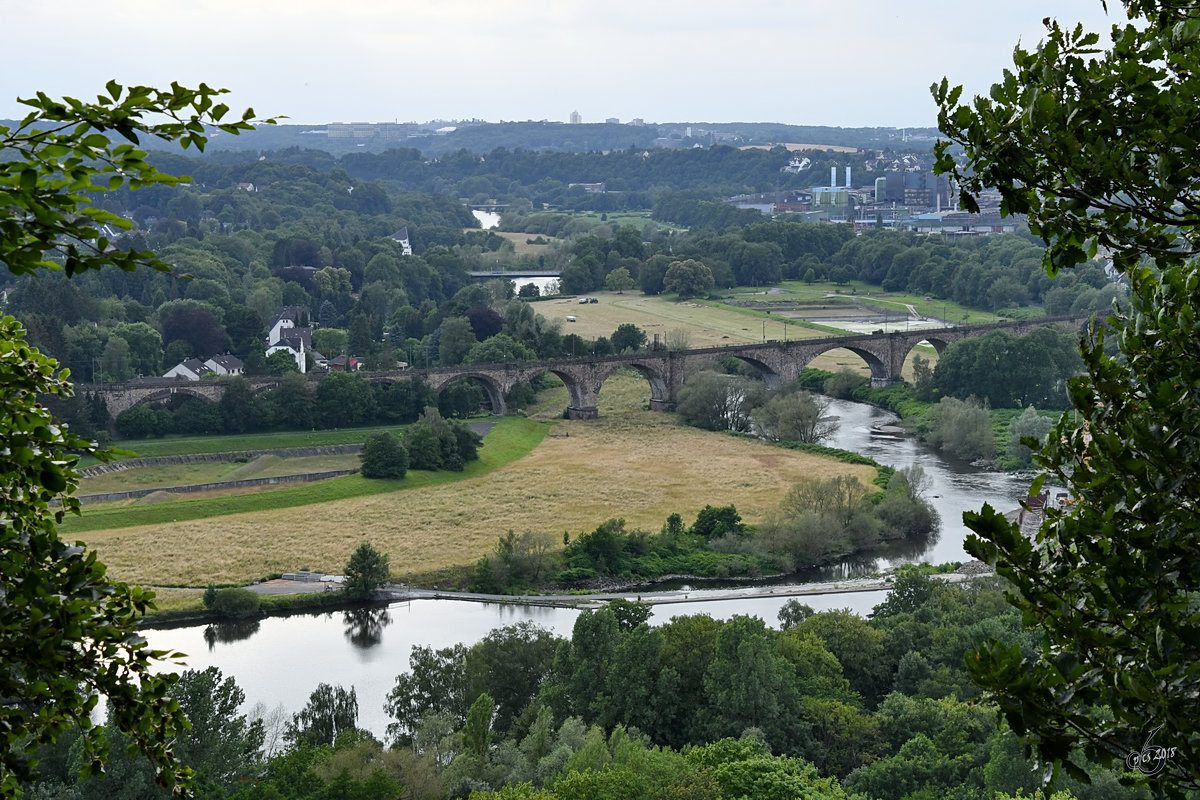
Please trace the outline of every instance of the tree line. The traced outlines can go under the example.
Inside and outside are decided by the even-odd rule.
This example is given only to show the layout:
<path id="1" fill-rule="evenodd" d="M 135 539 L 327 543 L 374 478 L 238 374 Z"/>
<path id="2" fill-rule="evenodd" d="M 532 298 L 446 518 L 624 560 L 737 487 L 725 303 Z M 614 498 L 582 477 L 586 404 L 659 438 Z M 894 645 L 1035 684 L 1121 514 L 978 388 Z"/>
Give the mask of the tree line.
<path id="1" fill-rule="evenodd" d="M 457 382 L 436 393 L 417 376 L 389 383 L 371 383 L 359 374 L 334 372 L 314 383 L 297 373 L 286 374 L 276 387 L 256 395 L 245 377 L 238 376 L 225 380 L 223 397 L 216 402 L 177 392 L 166 404 L 141 404 L 120 413 L 115 420 L 116 430 L 124 438 L 158 437 L 174 433 L 200 435 L 233 434 L 278 430 L 328 429 L 372 425 L 414 424 L 430 407 L 446 418 L 470 416 L 479 408 L 482 392 L 475 383 Z"/>

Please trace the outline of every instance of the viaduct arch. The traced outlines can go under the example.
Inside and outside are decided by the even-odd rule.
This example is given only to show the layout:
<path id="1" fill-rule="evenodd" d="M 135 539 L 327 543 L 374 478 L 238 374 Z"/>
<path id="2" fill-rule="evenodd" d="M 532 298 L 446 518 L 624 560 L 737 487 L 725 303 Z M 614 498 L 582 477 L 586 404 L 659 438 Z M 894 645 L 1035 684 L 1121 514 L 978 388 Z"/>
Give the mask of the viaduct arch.
<path id="1" fill-rule="evenodd" d="M 550 372 L 564 382 L 570 397 L 566 415 L 574 419 L 596 418 L 598 393 L 606 380 L 619 370 L 634 368 L 646 379 L 651 391 L 650 407 L 654 410 L 670 410 L 687 377 L 732 356 L 753 366 L 772 389 L 795 380 L 806 366 L 823 353 L 844 348 L 861 358 L 870 370 L 872 387 L 881 388 L 901 380 L 901 369 L 912 350 L 921 342 L 929 342 L 939 353 L 954 342 L 1000 329 L 1020 337 L 1035 329 L 1059 324 L 1083 322 L 1084 317 L 1072 316 L 908 332 L 892 332 L 781 342 L 777 341 L 677 351 L 653 350 L 597 358 L 593 357 L 537 362 L 511 362 L 372 373 L 363 377 L 372 383 L 394 382 L 419 376 L 436 392 L 457 379 L 471 379 L 482 385 L 494 414 L 508 414 L 505 396 L 514 386 Z M 105 386 L 79 385 L 79 390 L 103 396 L 113 417 L 136 405 L 163 401 L 180 392 L 215 402 L 224 394 L 225 384 L 217 381 L 193 382 L 159 378 Z M 253 392 L 259 393 L 278 385 L 279 378 L 249 378 Z M 309 380 L 315 384 L 321 377 L 312 375 Z"/>

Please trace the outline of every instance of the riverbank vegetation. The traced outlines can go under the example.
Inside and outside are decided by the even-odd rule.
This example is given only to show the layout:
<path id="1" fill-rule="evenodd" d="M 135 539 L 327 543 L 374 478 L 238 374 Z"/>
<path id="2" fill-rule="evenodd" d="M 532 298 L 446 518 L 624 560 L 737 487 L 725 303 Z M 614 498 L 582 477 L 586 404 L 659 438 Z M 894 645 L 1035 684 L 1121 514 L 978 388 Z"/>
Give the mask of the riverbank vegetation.
<path id="1" fill-rule="evenodd" d="M 1067 381 L 1083 367 L 1078 352 L 1078 331 L 1071 327 L 1040 328 L 1020 338 L 1000 330 L 951 344 L 944 349 L 933 367 L 919 354 L 913 360 L 913 381 L 873 390 L 866 377 L 847 370 L 836 372 L 810 368 L 803 371 L 797 385 L 835 397 L 869 402 L 898 413 L 903 424 L 933 446 L 962 461 L 984 463 L 1004 469 L 1023 469 L 1031 467 L 1031 449 L 1021 442 L 1025 437 L 1041 442 L 1054 422 L 1069 405 L 1066 395 Z"/>
<path id="2" fill-rule="evenodd" d="M 678 513 L 671 514 L 657 532 L 627 528 L 625 519 L 609 519 L 594 529 L 572 538 L 565 533 L 561 552 L 548 536 L 526 532 L 518 536 L 512 531 L 500 538 L 494 552 L 479 560 L 472 577 L 471 591 L 491 593 L 537 592 L 549 586 L 602 586 L 613 583 L 648 582 L 674 575 L 704 578 L 731 578 L 783 574 L 872 554 L 890 542 L 924 540 L 935 534 L 938 516 L 924 495 L 927 482 L 919 466 L 882 472 L 882 489 L 873 493 L 854 476 L 838 474 L 828 478 L 811 477 L 799 479 L 758 525 L 746 525 L 734 505 L 702 508 L 689 528 Z"/>

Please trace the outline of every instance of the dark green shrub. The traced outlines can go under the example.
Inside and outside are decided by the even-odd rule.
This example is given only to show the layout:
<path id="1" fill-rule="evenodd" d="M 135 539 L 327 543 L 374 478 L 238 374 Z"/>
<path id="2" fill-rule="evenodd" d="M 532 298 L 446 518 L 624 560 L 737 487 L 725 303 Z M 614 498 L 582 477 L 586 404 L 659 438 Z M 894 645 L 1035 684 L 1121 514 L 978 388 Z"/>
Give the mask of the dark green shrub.
<path id="1" fill-rule="evenodd" d="M 220 617 L 232 619 L 246 619 L 258 615 L 261 608 L 261 602 L 258 594 L 243 588 L 228 588 L 215 591 L 211 610 Z"/>

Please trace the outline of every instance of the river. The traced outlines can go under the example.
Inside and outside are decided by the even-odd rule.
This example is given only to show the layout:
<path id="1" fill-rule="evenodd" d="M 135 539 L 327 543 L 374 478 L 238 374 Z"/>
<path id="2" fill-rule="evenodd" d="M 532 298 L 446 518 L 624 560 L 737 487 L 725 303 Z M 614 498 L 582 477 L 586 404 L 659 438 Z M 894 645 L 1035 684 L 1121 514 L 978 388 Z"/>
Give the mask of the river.
<path id="1" fill-rule="evenodd" d="M 872 434 L 873 427 L 896 422 L 895 415 L 871 405 L 832 399 L 827 414 L 839 418 L 838 432 L 826 445 L 866 455 L 880 463 L 898 468 L 919 465 L 931 482 L 926 494 L 941 515 L 940 535 L 924 549 L 896 558 L 882 560 L 884 565 L 925 561 L 936 563 L 970 560 L 961 546 L 968 531 L 962 523 L 962 511 L 977 510 L 986 502 L 1002 512 L 1016 509 L 1020 500 L 1026 496 L 1033 475 L 979 470 L 965 463 L 949 460 L 910 437 L 889 437 Z"/>
<path id="2" fill-rule="evenodd" d="M 482 229 L 486 230 L 494 228 L 498 226 L 500 221 L 501 216 L 499 213 L 473 209 L 471 213 L 479 222 Z"/>
<path id="3" fill-rule="evenodd" d="M 437 599 L 398 603 L 374 611 L 320 613 L 268 619 L 246 625 L 198 626 L 146 631 L 151 647 L 187 653 L 186 666 L 197 669 L 217 666 L 246 692 L 248 705 L 282 706 L 290 713 L 300 710 L 318 683 L 355 687 L 359 701 L 360 725 L 382 738 L 388 722 L 382 704 L 398 673 L 407 670 L 410 651 L 415 644 L 437 648 L 478 641 L 494 628 L 528 620 L 568 638 L 580 610 Z M 962 510 L 978 508 L 985 500 L 1001 510 L 1014 509 L 1028 486 L 1028 477 L 982 471 L 946 460 L 911 439 L 872 436 L 872 427 L 893 420 L 888 413 L 864 404 L 833 400 L 828 413 L 840 419 L 839 431 L 829 445 L 861 453 L 896 468 L 919 464 L 931 480 L 929 493 L 941 516 L 941 533 L 919 551 L 832 569 L 833 577 L 846 577 L 902 561 L 962 561 L 968 558 L 961 548 L 966 531 L 961 522 Z M 687 603 L 653 606 L 652 625 L 680 615 L 704 613 L 723 620 L 737 614 L 757 615 L 770 625 L 776 625 L 778 610 L 789 597 L 763 593 L 762 589 L 744 590 L 745 599 L 728 599 L 731 590 L 686 590 Z M 799 600 L 817 610 L 847 608 L 865 615 L 886 596 L 883 591 L 804 596 Z M 725 599 L 704 600 L 719 594 Z"/>

